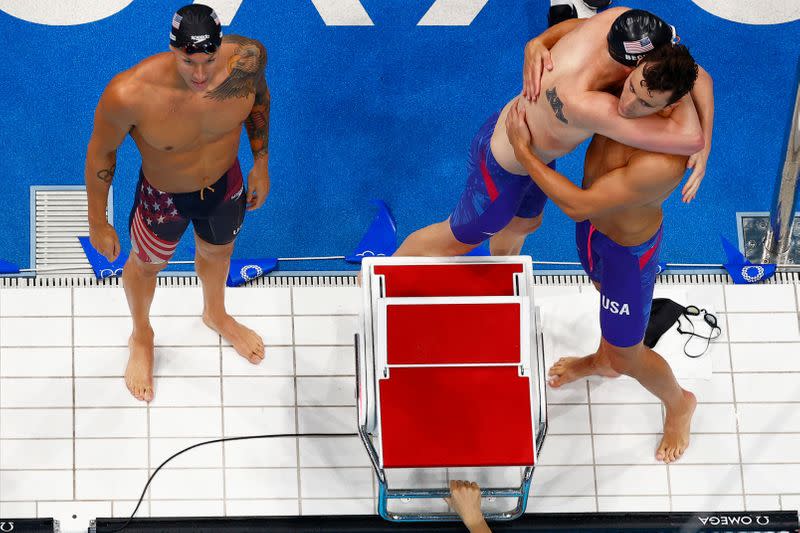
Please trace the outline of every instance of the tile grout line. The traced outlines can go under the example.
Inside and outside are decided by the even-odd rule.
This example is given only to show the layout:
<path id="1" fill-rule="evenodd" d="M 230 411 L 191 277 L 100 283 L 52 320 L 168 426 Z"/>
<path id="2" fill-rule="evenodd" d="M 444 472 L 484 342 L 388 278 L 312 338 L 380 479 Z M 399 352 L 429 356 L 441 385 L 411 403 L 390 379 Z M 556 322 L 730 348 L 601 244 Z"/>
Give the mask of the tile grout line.
<path id="1" fill-rule="evenodd" d="M 72 443 L 73 479 L 73 500 L 77 500 L 77 448 L 76 415 L 76 375 L 75 352 L 75 290 L 74 287 L 69 290 L 70 297 L 71 321 L 71 352 L 72 374 L 71 378 L 72 384 Z M 37 505 L 37 517 L 38 515 L 38 503 Z"/>
<path id="2" fill-rule="evenodd" d="M 671 513 L 673 510 L 672 492 L 671 481 L 671 466 L 668 462 L 665 466 L 666 466 L 667 489 L 668 501 L 668 509 Z M 666 417 L 666 408 L 663 402 L 661 406 L 662 422 L 662 428 L 665 423 Z M 662 430 L 662 439 L 663 437 L 663 428 Z"/>
<path id="3" fill-rule="evenodd" d="M 72 409 L 63 405 L 43 405 L 39 406 L 4 407 L 8 411 L 33 411 L 66 410 Z M 593 402 L 592 406 L 605 407 L 634 407 L 653 406 L 658 404 L 650 402 L 629 402 L 605 403 Z M 134 405 L 118 405 L 107 404 L 94 406 L 80 407 L 81 411 L 118 409 L 127 410 L 142 409 Z M 738 403 L 755 406 L 800 405 L 800 401 L 774 400 L 776 401 L 747 401 Z M 157 406 L 157 409 L 171 410 L 176 409 L 217 409 L 219 405 L 202 404 L 198 405 L 167 405 Z M 263 405 L 242 403 L 228 406 L 230 408 L 251 408 L 256 407 L 268 409 L 292 408 L 295 404 L 287 404 Z M 356 407 L 352 404 L 337 403 L 339 404 L 315 404 L 301 407 L 336 408 Z M 750 431 L 741 433 L 748 434 L 798 434 L 800 430 L 793 431 Z M 698 402 L 698 405 L 711 406 L 721 406 L 730 405 L 732 401 L 718 401 L 716 402 Z M 655 434 L 661 432 L 635 431 L 630 432 L 598 433 L 599 434 Z M 736 433 L 733 431 L 705 431 L 697 433 L 705 434 Z M 587 405 L 585 402 L 576 404 L 551 404 L 561 406 L 568 406 Z M 4 437 L 0 440 L 19 440 L 19 438 L 11 437 Z M 553 433 L 557 434 L 580 434 L 578 433 Z M 67 437 L 48 437 L 52 438 L 69 438 Z M 85 438 L 101 438 L 99 437 L 81 437 Z M 127 438 L 125 437 L 108 437 L 112 438 Z"/>
<path id="4" fill-rule="evenodd" d="M 597 469 L 596 459 L 595 438 L 593 423 L 591 396 L 591 389 L 588 379 L 585 384 L 587 393 L 587 405 L 589 420 L 589 426 L 591 438 L 593 469 L 594 493 L 595 512 L 599 512 L 599 497 Z"/>
<path id="5" fill-rule="evenodd" d="M 147 472 L 147 467 L 132 467 L 128 466 L 116 467 L 109 467 L 102 466 L 82 469 L 84 471 L 91 472 L 136 471 Z M 599 467 L 660 467 L 665 465 L 659 462 L 635 462 L 633 463 L 609 463 L 595 464 Z M 320 466 L 305 466 L 305 470 L 356 470 L 371 471 L 372 466 L 340 466 L 322 465 Z M 675 464 L 676 467 L 708 467 L 737 466 L 741 463 L 734 462 L 694 462 Z M 239 466 L 228 468 L 231 470 L 295 470 L 296 466 Z M 25 468 L 8 468 L 2 472 L 69 472 L 72 468 L 51 468 L 47 469 Z M 742 464 L 750 466 L 800 466 L 800 461 L 783 461 L 781 462 L 750 462 Z M 169 471 L 196 470 L 221 470 L 220 466 L 185 466 L 165 468 Z M 545 468 L 566 468 L 580 466 L 592 466 L 592 463 L 573 463 L 549 463 L 538 466 Z M 160 440 L 187 440 L 180 437 L 165 437 Z M 366 496 L 355 496 L 356 499 L 369 498 Z M 132 498 L 116 498 L 121 501 Z M 800 492 L 792 492 L 787 494 L 800 494 Z M 259 499 L 276 499 L 274 498 L 255 498 Z M 307 499 L 320 498 L 316 496 Z M 756 496 L 763 494 L 750 494 Z M 134 499 L 138 500 L 138 496 Z"/>
<path id="6" fill-rule="evenodd" d="M 150 402 L 145 402 L 146 418 L 147 453 L 147 472 L 148 480 L 151 475 L 153 455 L 152 454 L 151 418 L 152 413 L 151 412 Z M 152 516 L 152 500 L 151 496 L 152 492 L 152 487 L 148 487 L 146 495 L 147 501 L 148 517 Z M 153 391 L 155 394 L 155 379 L 153 379 Z M 155 345 L 154 347 L 154 367 L 155 365 Z"/>
<path id="7" fill-rule="evenodd" d="M 295 346 L 320 348 L 318 347 L 329 347 L 352 348 L 352 343 L 334 343 L 327 342 L 315 344 L 304 344 L 300 343 L 294 344 L 269 344 L 266 346 L 279 348 L 282 347 L 287 348 Z M 177 348 L 181 349 L 200 348 L 207 348 L 212 349 L 217 347 L 217 344 L 157 344 L 153 344 L 155 348 Z M 17 349 L 30 349 L 37 348 L 41 349 L 60 348 L 69 348 L 70 346 L 65 344 L 43 345 L 13 345 L 3 346 L 4 348 Z M 83 344 L 74 346 L 78 348 L 111 349 L 124 349 L 129 347 L 127 345 L 119 344 Z M 798 344 L 800 341 L 796 340 L 792 341 L 773 341 L 770 343 L 779 344 Z M 763 343 L 766 341 L 738 341 L 744 343 Z M 304 318 L 306 315 L 298 315 L 298 318 Z M 230 345 L 225 345 L 225 347 L 233 347 Z M 63 317 L 68 319 L 71 317 Z"/>
<path id="8" fill-rule="evenodd" d="M 793 294 L 795 301 L 795 309 L 797 316 L 798 328 L 799 333 L 800 331 L 800 301 L 798 301 L 798 283 L 793 283 L 792 286 Z"/>
<path id="9" fill-rule="evenodd" d="M 735 418 L 737 447 L 739 462 L 739 469 L 742 499 L 743 506 L 746 508 L 746 494 L 744 476 L 743 457 L 742 452 L 740 428 L 740 421 L 736 390 L 736 385 L 733 372 L 734 368 L 731 345 L 730 334 L 728 334 L 726 341 L 728 349 L 729 361 L 731 372 L 731 380 L 732 398 Z M 727 292 L 723 285 L 723 306 L 727 312 Z M 725 325 L 729 332 L 730 328 L 727 313 L 725 316 Z"/>
<path id="10" fill-rule="evenodd" d="M 219 342 L 219 364 L 220 402 L 221 426 L 220 430 L 222 439 L 226 438 L 225 427 L 225 411 L 224 388 L 224 367 L 222 343 L 222 337 L 218 334 Z M 222 474 L 223 478 L 222 489 L 222 516 L 228 516 L 227 503 L 227 477 L 226 442 L 221 442 L 222 463 Z"/>
<path id="11" fill-rule="evenodd" d="M 738 315 L 769 314 L 795 314 L 798 310 L 786 309 L 780 309 L 778 310 L 736 311 L 716 311 L 721 314 Z M 26 315 L 4 315 L 3 318 L 12 319 L 47 319 L 70 318 L 70 315 L 64 314 L 59 315 L 33 314 Z M 88 315 L 84 314 L 75 316 L 76 319 L 88 320 L 100 320 L 105 319 L 118 320 L 128 318 L 130 314 L 118 314 Z M 296 315 L 302 317 L 322 318 L 331 317 L 353 317 L 358 318 L 358 313 L 342 313 L 333 311 L 332 313 L 306 313 Z M 245 317 L 268 318 L 289 318 L 293 315 L 288 314 L 230 313 L 235 318 Z M 183 318 L 192 319 L 201 318 L 203 314 L 151 314 L 150 317 L 160 319 Z M 587 294 L 579 292 L 572 295 Z"/>
<path id="12" fill-rule="evenodd" d="M 13 441 L 49 441 L 70 440 L 69 437 L 8 437 L 0 439 L 0 442 Z M 109 437 L 82 437 L 78 440 L 87 441 L 100 440 L 109 441 L 132 440 L 145 440 L 147 436 L 133 437 L 129 436 Z M 612 433 L 595 433 L 596 436 L 646 436 L 661 435 L 661 432 L 616 432 Z M 796 436 L 800 435 L 800 431 L 782 432 L 752 432 L 739 432 L 743 435 L 757 435 Z M 715 436 L 736 436 L 736 431 L 720 431 L 716 432 L 693 432 L 692 435 Z M 157 437 L 161 439 L 205 439 L 208 435 L 197 434 L 193 435 L 174 437 Z M 548 433 L 548 436 L 571 437 L 591 435 L 589 433 Z M 347 406 L 323 406 L 319 408 L 347 408 Z M 239 409 L 251 409 L 260 407 L 247 406 Z M 790 462 L 776 462 L 782 464 L 795 464 Z M 761 462 L 753 462 L 748 464 L 761 464 Z M 711 464 L 725 464 L 723 463 L 707 463 Z M 197 408 L 207 410 L 208 408 Z M 309 408 L 318 408 L 314 406 Z"/>
<path id="13" fill-rule="evenodd" d="M 296 324 L 294 310 L 294 287 L 289 287 L 290 310 L 291 322 L 292 346 L 293 372 L 294 396 L 295 431 L 296 435 L 300 433 L 299 419 L 298 392 L 297 372 L 296 339 Z M 303 516 L 302 498 L 301 491 L 302 487 L 301 482 L 300 447 L 300 438 L 295 436 L 296 470 L 297 468 L 297 494 L 298 516 Z"/>
<path id="14" fill-rule="evenodd" d="M 771 345 L 796 345 L 800 344 L 800 338 L 781 340 L 756 339 L 754 340 L 736 340 L 726 339 L 733 344 L 752 345 L 770 344 Z M 271 344 L 267 346 L 278 348 L 282 347 L 287 348 L 294 346 L 317 348 L 332 347 L 337 348 L 351 348 L 353 344 L 349 343 L 321 342 L 323 343 Z M 21 344 L 17 345 L 3 345 L 3 348 L 14 349 L 36 349 L 67 348 L 71 346 L 64 344 L 41 345 L 31 344 Z M 180 349 L 201 348 L 207 348 L 212 349 L 217 347 L 217 344 L 155 344 L 154 348 L 176 348 Z M 128 345 L 118 344 L 98 344 L 85 344 L 75 345 L 76 348 L 101 349 L 126 349 Z M 782 313 L 774 313 L 766 312 L 764 313 L 757 313 L 771 316 Z M 296 318 L 305 318 L 305 315 L 300 315 Z M 725 313 L 717 313 L 721 316 Z M 224 347 L 230 347 L 228 344 Z"/>

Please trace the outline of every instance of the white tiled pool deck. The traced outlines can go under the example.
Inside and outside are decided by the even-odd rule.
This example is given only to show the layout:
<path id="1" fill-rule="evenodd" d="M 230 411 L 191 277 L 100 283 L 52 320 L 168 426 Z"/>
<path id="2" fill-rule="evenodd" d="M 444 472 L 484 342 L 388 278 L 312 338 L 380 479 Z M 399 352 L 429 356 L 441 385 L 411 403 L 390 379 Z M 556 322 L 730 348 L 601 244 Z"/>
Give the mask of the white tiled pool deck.
<path id="1" fill-rule="evenodd" d="M 0 288 L 0 516 L 58 518 L 64 531 L 85 531 L 89 518 L 129 515 L 150 473 L 170 454 L 192 443 L 215 438 L 250 434 L 356 431 L 353 337 L 357 324 L 361 289 L 348 287 L 241 288 L 227 291 L 229 311 L 262 335 L 269 349 L 263 364 L 251 366 L 200 322 L 202 301 L 199 287 L 158 287 L 152 311 L 157 346 L 156 399 L 147 406 L 131 398 L 123 383 L 130 319 L 121 287 Z M 582 381 L 548 393 L 550 430 L 534 476 L 529 512 L 744 510 L 800 509 L 800 331 L 798 327 L 798 290 L 794 284 L 746 285 L 680 285 L 691 302 L 708 303 L 716 309 L 725 334 L 713 347 L 713 380 L 687 385 L 699 399 L 690 449 L 678 463 L 667 466 L 654 461 L 653 451 L 658 441 L 664 413 L 658 401 L 631 379 Z M 210 445 L 182 455 L 157 475 L 138 516 L 227 515 L 365 514 L 375 512 L 376 483 L 360 439 L 283 438 Z M 534 298 L 593 289 L 589 285 L 535 286 Z M 445 473 L 432 473 L 433 482 L 444 482 Z"/>

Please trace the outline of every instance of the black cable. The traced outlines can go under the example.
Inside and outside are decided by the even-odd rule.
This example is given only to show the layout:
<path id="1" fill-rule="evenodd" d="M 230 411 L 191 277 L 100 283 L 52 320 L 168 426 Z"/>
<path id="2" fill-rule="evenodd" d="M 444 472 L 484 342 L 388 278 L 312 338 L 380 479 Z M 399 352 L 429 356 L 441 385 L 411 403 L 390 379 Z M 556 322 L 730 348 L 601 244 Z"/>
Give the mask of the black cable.
<path id="1" fill-rule="evenodd" d="M 198 443 L 183 449 L 171 456 L 160 464 L 153 472 L 150 476 L 145 486 L 134 510 L 131 515 L 123 525 L 115 529 L 110 530 L 109 533 L 116 533 L 126 528 L 133 520 L 138 510 L 155 475 L 169 462 L 176 457 L 184 453 L 197 447 L 209 444 L 231 441 L 259 439 L 274 438 L 309 437 L 358 437 L 359 433 L 339 434 L 329 434 L 321 433 L 299 434 L 282 434 L 260 435 L 221 438 Z"/>

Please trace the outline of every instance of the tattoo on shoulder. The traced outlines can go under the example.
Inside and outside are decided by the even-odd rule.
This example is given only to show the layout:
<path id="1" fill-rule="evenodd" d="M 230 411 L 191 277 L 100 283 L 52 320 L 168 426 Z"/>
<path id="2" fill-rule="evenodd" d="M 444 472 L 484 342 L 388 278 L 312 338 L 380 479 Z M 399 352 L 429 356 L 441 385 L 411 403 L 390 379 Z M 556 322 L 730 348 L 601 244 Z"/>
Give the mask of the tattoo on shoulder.
<path id="1" fill-rule="evenodd" d="M 236 45 L 236 49 L 228 62 L 228 69 L 230 73 L 227 79 L 214 90 L 207 93 L 206 97 L 216 100 L 245 97 L 256 92 L 265 75 L 265 67 L 267 59 L 266 49 L 259 41 L 236 35 L 225 35 L 222 43 L 232 43 Z"/>
<path id="2" fill-rule="evenodd" d="M 114 163 L 110 168 L 101 170 L 97 174 L 97 178 L 106 183 L 111 183 L 113 179 L 115 171 L 116 166 Z"/>
<path id="3" fill-rule="evenodd" d="M 555 114 L 556 118 L 565 124 L 568 124 L 568 121 L 563 112 L 564 105 L 557 94 L 557 89 L 555 87 L 546 90 L 546 95 L 547 99 L 553 110 Z"/>

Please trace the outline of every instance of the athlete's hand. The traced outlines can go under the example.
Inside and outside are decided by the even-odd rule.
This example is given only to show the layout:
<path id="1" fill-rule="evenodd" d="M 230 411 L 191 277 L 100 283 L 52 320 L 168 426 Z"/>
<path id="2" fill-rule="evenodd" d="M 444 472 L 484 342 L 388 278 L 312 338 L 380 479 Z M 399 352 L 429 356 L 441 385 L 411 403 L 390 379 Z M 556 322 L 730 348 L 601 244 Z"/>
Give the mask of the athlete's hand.
<path id="1" fill-rule="evenodd" d="M 102 225 L 90 226 L 90 242 L 92 246 L 110 262 L 115 261 L 120 253 L 120 243 L 117 233 L 112 225 L 105 221 Z"/>
<path id="2" fill-rule="evenodd" d="M 540 93 L 541 85 L 541 79 L 544 68 L 549 71 L 553 69 L 553 65 L 550 51 L 542 44 L 537 39 L 533 39 L 526 44 L 524 54 L 523 77 L 523 96 L 529 101 L 536 101 Z"/>
<path id="3" fill-rule="evenodd" d="M 248 211 L 256 210 L 263 205 L 269 193 L 270 187 L 270 180 L 268 168 L 265 163 L 263 166 L 259 165 L 254 166 L 249 173 L 247 181 L 247 194 L 246 198 Z"/>
<path id="4" fill-rule="evenodd" d="M 510 107 L 506 119 L 506 130 L 509 141 L 516 152 L 522 149 L 528 149 L 532 141 L 532 136 L 526 121 L 525 103 L 523 98 L 519 97 L 515 103 Z"/>
<path id="5" fill-rule="evenodd" d="M 710 147 L 707 142 L 705 149 L 692 155 L 687 162 L 687 168 L 693 169 L 682 190 L 682 200 L 685 204 L 691 202 L 695 197 L 706 172 L 707 161 L 710 153 Z"/>
<path id="6" fill-rule="evenodd" d="M 473 482 L 454 480 L 450 480 L 450 488 L 451 496 L 444 499 L 448 504 L 461 518 L 467 528 L 472 530 L 485 522 L 480 506 L 481 502 L 481 496 L 480 489 L 477 483 Z"/>

